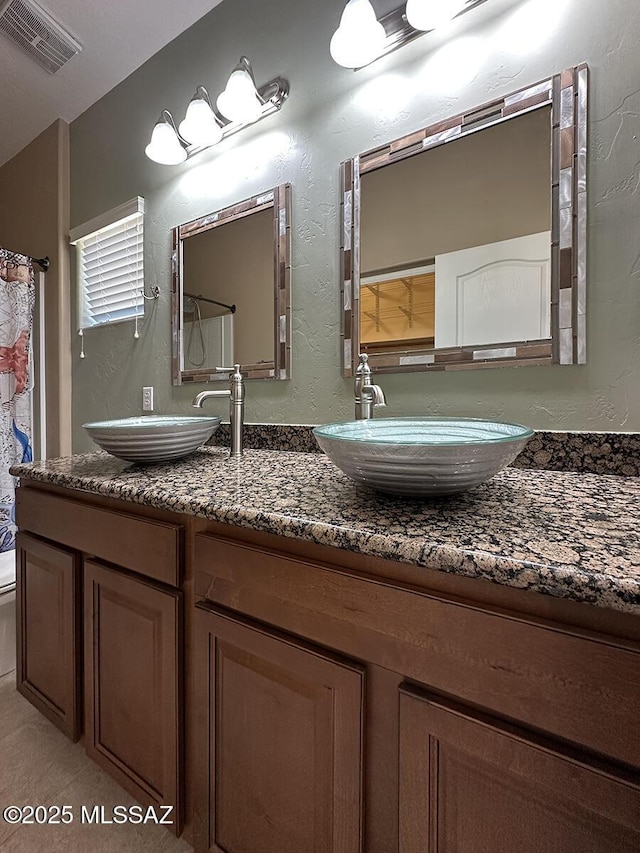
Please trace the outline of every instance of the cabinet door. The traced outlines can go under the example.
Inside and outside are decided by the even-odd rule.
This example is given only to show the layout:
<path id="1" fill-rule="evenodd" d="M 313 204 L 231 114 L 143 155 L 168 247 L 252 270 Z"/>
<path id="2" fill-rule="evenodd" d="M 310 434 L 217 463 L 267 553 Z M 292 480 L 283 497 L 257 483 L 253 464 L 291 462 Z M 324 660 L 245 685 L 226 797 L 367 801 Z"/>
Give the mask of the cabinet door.
<path id="1" fill-rule="evenodd" d="M 80 623 L 80 561 L 76 554 L 20 532 L 17 537 L 16 563 L 17 643 L 17 690 L 73 741 L 78 740 L 81 730 L 81 646 Z"/>
<path id="2" fill-rule="evenodd" d="M 636 853 L 640 848 L 640 788 L 630 779 L 614 775 L 610 767 L 595 767 L 543 739 L 538 741 L 520 730 L 454 706 L 449 706 L 407 690 L 400 694 L 400 853 L 584 853 Z"/>
<path id="3" fill-rule="evenodd" d="M 167 590 L 88 560 L 84 563 L 85 583 L 85 743 L 87 754 L 142 804 L 173 806 L 173 831 L 178 835 L 182 827 L 182 666 L 179 640 L 181 628 L 181 593 Z"/>
<path id="4" fill-rule="evenodd" d="M 341 660 L 325 651 L 208 606 L 196 609 L 196 741 L 198 748 L 194 830 L 196 850 L 229 853 L 353 853 L 361 851 L 362 714 L 364 671 L 359 665 Z"/>

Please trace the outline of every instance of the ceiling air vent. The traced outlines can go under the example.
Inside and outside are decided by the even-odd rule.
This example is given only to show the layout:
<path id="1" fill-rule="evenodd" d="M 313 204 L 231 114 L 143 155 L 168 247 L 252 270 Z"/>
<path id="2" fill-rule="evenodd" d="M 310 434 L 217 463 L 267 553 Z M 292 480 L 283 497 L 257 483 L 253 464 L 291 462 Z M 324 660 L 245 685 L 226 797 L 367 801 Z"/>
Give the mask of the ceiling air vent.
<path id="1" fill-rule="evenodd" d="M 20 47 L 51 74 L 56 73 L 68 60 L 81 51 L 81 45 L 74 39 L 43 9 L 31 0 L 0 0 L 0 31 Z"/>

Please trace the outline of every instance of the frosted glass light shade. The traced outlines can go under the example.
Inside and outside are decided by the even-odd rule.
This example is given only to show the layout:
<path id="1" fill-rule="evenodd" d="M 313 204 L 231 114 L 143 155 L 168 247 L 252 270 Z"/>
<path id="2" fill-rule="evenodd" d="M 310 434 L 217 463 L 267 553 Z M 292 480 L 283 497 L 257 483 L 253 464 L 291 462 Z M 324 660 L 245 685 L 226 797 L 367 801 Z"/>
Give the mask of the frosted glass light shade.
<path id="1" fill-rule="evenodd" d="M 178 164 L 186 160 L 187 154 L 171 124 L 165 119 L 160 119 L 154 127 L 150 142 L 145 149 L 146 156 L 158 163 L 166 165 L 173 165 Z"/>
<path id="2" fill-rule="evenodd" d="M 459 13 L 466 5 L 465 0 L 407 0 L 406 9 L 407 22 L 415 29 L 426 31 L 435 29 L 449 21 Z"/>
<path id="3" fill-rule="evenodd" d="M 230 76 L 225 89 L 218 97 L 216 103 L 218 109 L 229 121 L 247 123 L 257 120 L 261 115 L 262 107 L 253 81 L 248 72 L 240 68 L 236 68 Z"/>
<path id="4" fill-rule="evenodd" d="M 211 146 L 219 142 L 222 138 L 222 131 L 209 104 L 201 97 L 196 96 L 190 102 L 187 108 L 184 120 L 179 124 L 179 134 L 191 144 L 200 147 Z"/>
<path id="5" fill-rule="evenodd" d="M 369 0 L 349 0 L 343 12 L 339 27 L 335 32 L 330 43 L 330 54 L 336 63 L 346 68 L 358 68 L 368 64 L 382 54 L 386 39 L 386 33 L 383 26 L 377 21 L 375 12 Z"/>

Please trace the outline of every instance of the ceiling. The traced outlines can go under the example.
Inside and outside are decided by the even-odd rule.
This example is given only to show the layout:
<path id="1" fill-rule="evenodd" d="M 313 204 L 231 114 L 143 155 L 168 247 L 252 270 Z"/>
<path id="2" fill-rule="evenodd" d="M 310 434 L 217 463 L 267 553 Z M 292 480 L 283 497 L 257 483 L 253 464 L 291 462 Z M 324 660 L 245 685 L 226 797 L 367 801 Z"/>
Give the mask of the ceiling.
<path id="1" fill-rule="evenodd" d="M 39 5 L 82 45 L 82 50 L 54 75 L 50 75 L 7 38 L 0 33 L 0 114 L 3 118 L 0 136 L 0 165 L 10 159 L 58 118 L 71 122 L 168 43 L 219 4 L 223 0 L 190 0 L 186 3 L 170 0 L 35 0 Z"/>

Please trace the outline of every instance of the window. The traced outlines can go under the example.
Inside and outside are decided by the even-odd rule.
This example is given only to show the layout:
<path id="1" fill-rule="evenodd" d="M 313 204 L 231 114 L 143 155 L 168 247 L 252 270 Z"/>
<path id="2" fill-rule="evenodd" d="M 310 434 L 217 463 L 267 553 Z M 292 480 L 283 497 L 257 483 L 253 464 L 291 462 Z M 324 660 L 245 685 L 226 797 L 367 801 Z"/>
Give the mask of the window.
<path id="1" fill-rule="evenodd" d="M 144 199 L 138 197 L 72 230 L 70 236 L 72 245 L 76 245 L 78 270 L 79 306 L 79 327 L 83 329 L 138 317 L 144 314 L 143 288 L 144 284 L 143 241 Z"/>

